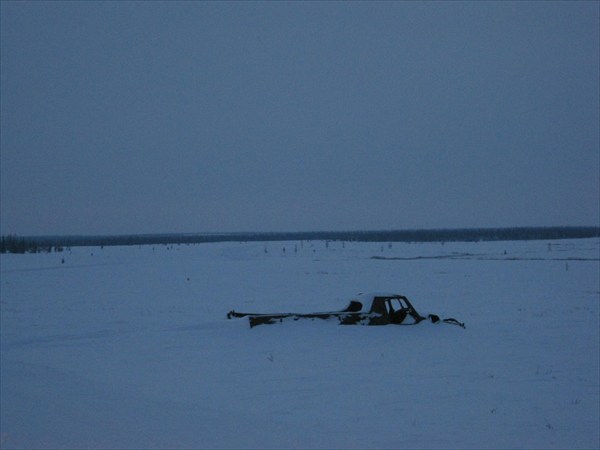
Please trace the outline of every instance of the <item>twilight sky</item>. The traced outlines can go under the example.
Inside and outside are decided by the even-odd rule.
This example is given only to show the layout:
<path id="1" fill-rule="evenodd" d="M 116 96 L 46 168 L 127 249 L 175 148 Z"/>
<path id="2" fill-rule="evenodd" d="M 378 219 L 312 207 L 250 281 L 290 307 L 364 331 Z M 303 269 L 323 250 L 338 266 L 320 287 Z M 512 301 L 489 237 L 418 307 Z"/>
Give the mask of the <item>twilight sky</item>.
<path id="1" fill-rule="evenodd" d="M 573 225 L 600 225 L 600 127 L 599 122 L 600 2 L 330 2 L 133 2 L 1 2 L 0 230 L 2 234 L 99 234 L 220 231 L 285 231 Z"/>

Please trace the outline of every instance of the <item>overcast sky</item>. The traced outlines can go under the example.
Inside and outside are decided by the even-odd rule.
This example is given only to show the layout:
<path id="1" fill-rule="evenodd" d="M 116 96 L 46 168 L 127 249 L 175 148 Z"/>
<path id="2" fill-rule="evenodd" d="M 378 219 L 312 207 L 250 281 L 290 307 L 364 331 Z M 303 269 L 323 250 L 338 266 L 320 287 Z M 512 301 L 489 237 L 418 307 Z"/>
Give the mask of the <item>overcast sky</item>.
<path id="1" fill-rule="evenodd" d="M 285 231 L 572 225 L 600 224 L 599 63 L 599 2 L 298 2 L 98 2 L 2 2 L 1 7 L 1 234 L 95 234 L 224 231 Z"/>

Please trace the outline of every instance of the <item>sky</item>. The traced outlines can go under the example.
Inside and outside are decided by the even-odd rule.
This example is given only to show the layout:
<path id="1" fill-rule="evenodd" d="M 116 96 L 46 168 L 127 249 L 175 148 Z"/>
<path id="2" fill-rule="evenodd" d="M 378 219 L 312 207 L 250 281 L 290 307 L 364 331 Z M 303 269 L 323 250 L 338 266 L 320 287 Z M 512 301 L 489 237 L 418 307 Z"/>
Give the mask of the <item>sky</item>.
<path id="1" fill-rule="evenodd" d="M 4 234 L 43 235 L 261 231 L 368 230 L 439 228 L 600 225 L 600 2 L 23 2 L 1 1 L 0 233 Z"/>

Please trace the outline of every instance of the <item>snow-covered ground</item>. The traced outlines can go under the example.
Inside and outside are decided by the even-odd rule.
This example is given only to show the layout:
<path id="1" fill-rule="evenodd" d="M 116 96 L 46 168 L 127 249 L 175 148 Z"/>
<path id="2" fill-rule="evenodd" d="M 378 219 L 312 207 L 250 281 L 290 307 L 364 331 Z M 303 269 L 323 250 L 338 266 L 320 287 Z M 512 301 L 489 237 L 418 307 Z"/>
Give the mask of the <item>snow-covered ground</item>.
<path id="1" fill-rule="evenodd" d="M 183 246 L 76 248 L 62 253 L 1 256 L 1 448 L 202 448 L 600 448 L 600 334 L 600 239 L 580 240 L 427 244 L 314 242 L 223 243 Z M 389 290 L 409 296 L 418 311 L 466 321 L 466 331 L 456 326 L 425 323 L 415 326 L 342 326 L 318 320 L 249 328 L 247 319 L 226 320 L 229 309 L 259 312 L 336 310 L 342 308 L 356 293 Z"/>

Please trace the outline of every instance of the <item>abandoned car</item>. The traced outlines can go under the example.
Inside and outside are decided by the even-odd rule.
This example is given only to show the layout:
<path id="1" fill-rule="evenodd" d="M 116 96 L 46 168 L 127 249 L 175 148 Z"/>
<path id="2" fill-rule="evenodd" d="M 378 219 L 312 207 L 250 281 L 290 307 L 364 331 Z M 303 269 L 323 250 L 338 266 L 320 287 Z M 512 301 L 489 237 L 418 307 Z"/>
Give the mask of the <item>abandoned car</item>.
<path id="1" fill-rule="evenodd" d="M 248 317 L 251 327 L 263 324 L 272 324 L 288 320 L 311 319 L 333 320 L 343 325 L 386 325 L 390 324 L 405 325 L 414 325 L 424 321 L 429 321 L 433 323 L 444 323 L 453 324 L 465 328 L 465 324 L 453 318 L 442 319 L 434 314 L 422 315 L 417 312 L 406 296 L 395 294 L 362 294 L 355 300 L 351 300 L 348 306 L 341 311 L 308 313 L 244 313 L 231 310 L 227 315 L 227 319 Z"/>

